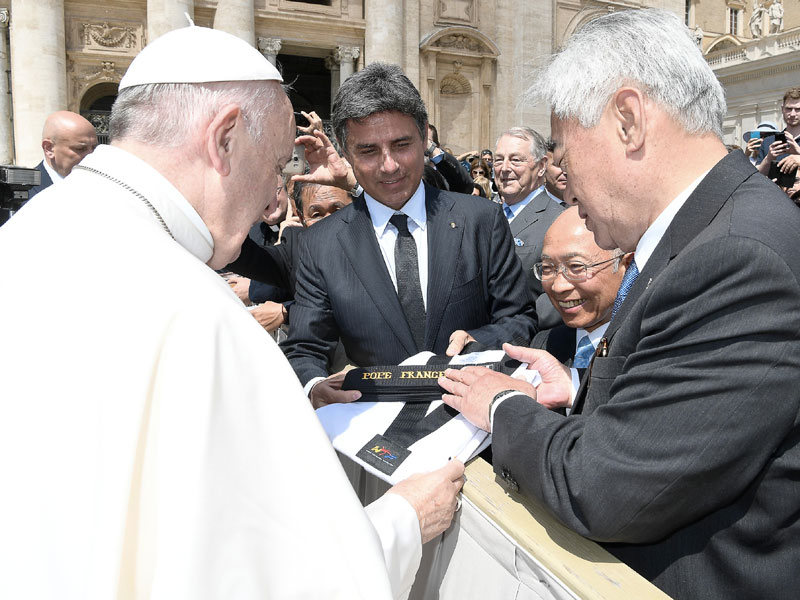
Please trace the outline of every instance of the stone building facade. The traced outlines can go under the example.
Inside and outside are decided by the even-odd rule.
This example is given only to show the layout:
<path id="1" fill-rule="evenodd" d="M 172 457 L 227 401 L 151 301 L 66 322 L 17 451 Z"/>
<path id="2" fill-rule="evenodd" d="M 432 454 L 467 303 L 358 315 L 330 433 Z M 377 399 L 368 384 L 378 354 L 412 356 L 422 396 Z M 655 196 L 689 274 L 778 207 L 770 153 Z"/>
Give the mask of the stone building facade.
<path id="1" fill-rule="evenodd" d="M 725 124 L 726 142 L 741 143 L 741 133 L 765 118 L 780 122 L 780 101 L 784 90 L 800 83 L 800 2 L 793 0 L 383 0 L 13 0 L 0 11 L 0 64 L 11 76 L 1 79 L 0 112 L 0 162 L 33 166 L 41 160 L 40 130 L 47 113 L 66 108 L 90 116 L 101 132 L 119 81 L 135 55 L 151 40 L 174 28 L 186 26 L 188 15 L 196 24 L 226 30 L 245 39 L 282 68 L 287 81 L 294 82 L 293 101 L 297 109 L 314 109 L 327 118 L 332 98 L 342 80 L 369 62 L 380 60 L 399 63 L 420 90 L 443 142 L 456 152 L 493 146 L 499 132 L 524 123 L 548 134 L 550 118 L 545 109 L 524 100 L 534 69 L 582 24 L 609 11 L 654 6 L 683 15 L 690 29 L 695 30 L 704 52 L 726 88 L 730 111 Z M 778 28 L 773 27 L 774 14 L 782 15 Z"/>
<path id="2" fill-rule="evenodd" d="M 727 143 L 743 146 L 743 133 L 753 129 L 762 121 L 771 121 L 782 128 L 781 104 L 784 92 L 791 87 L 800 87 L 800 3 L 796 0 L 716 0 L 711 2 L 696 0 L 686 0 L 686 13 L 687 25 L 694 30 L 699 26 L 702 34 L 702 48 L 707 59 L 725 88 L 728 111 L 724 125 L 724 138 Z"/>

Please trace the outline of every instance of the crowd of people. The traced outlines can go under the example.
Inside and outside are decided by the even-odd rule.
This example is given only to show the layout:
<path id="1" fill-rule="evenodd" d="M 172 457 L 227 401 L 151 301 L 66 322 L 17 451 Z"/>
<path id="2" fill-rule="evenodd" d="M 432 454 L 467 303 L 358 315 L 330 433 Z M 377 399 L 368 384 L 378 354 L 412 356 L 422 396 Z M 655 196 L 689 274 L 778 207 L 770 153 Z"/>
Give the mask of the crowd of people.
<path id="1" fill-rule="evenodd" d="M 121 82 L 111 118 L 111 144 L 98 147 L 91 124 L 75 113 L 57 112 L 43 126 L 42 184 L 31 201 L 0 229 L 0 292 L 9 320 L 0 339 L 0 469 L 8 491 L 0 496 L 1 596 L 46 598 L 165 597 L 408 597 L 424 544 L 448 529 L 457 507 L 465 467 L 458 459 L 403 481 L 362 509 L 312 409 L 359 400 L 361 393 L 342 386 L 346 366 L 396 365 L 423 350 L 446 356 L 499 347 L 541 374 L 539 387 L 481 366 L 449 371 L 439 381 L 445 402 L 492 436 L 493 469 L 509 488 L 543 501 L 564 524 L 593 539 L 674 598 L 790 598 L 798 586 L 800 436 L 800 255 L 797 250 L 800 143 L 800 88 L 789 89 L 782 99 L 784 130 L 767 121 L 744 135 L 743 149 L 723 145 L 724 93 L 685 26 L 671 13 L 651 9 L 612 12 L 581 27 L 538 75 L 531 96 L 553 110 L 549 136 L 521 124 L 500 133 L 494 147 L 455 156 L 440 141 L 417 89 L 398 66 L 374 62 L 343 82 L 332 105 L 332 140 L 315 113 L 301 113 L 307 124 L 298 127 L 279 73 L 258 51 L 229 34 L 194 26 L 163 35 L 138 54 Z M 60 314 L 54 318 L 50 296 L 33 297 L 15 278 L 31 272 L 56 292 Z M 101 275 L 103 297 L 74 272 Z M 290 169 L 299 148 L 306 168 Z"/>

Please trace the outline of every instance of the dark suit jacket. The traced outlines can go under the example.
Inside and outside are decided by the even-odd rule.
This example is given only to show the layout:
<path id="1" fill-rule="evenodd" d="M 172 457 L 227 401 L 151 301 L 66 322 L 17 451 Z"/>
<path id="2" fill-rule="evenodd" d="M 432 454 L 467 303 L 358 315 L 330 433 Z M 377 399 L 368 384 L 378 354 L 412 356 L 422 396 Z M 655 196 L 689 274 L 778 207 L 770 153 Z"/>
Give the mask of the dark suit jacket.
<path id="1" fill-rule="evenodd" d="M 530 346 L 531 348 L 544 349 L 568 367 L 571 367 L 573 362 L 576 348 L 576 329 L 575 329 L 562 324 L 552 329 L 538 332 Z"/>
<path id="2" fill-rule="evenodd" d="M 261 245 L 248 236 L 244 241 L 239 256 L 236 260 L 225 268 L 238 274 L 288 291 L 289 295 L 294 296 L 296 265 L 296 242 L 305 230 L 298 227 L 287 227 L 284 231 L 281 245 Z"/>
<path id="3" fill-rule="evenodd" d="M 40 173 L 40 184 L 29 189 L 29 199 L 41 191 L 48 187 L 52 185 L 52 180 L 49 174 L 44 166 L 44 161 L 42 161 L 35 167 Z"/>
<path id="4" fill-rule="evenodd" d="M 296 291 L 289 337 L 282 345 L 301 382 L 305 385 L 312 377 L 328 375 L 328 365 L 337 340 L 341 338 L 348 356 L 359 366 L 396 364 L 417 352 L 411 333 L 380 251 L 365 200 L 362 196 L 348 206 L 319 222 L 301 237 Z M 514 253 L 510 231 L 500 207 L 481 198 L 452 193 L 425 186 L 428 246 L 428 277 L 425 348 L 441 355 L 446 350 L 452 331 L 466 329 L 482 344 L 494 347 L 511 340 L 528 344 L 536 331 L 536 316 L 518 259 Z"/>
<path id="5" fill-rule="evenodd" d="M 540 329 L 546 329 L 554 327 L 562 323 L 561 317 L 550 301 L 543 292 L 542 284 L 533 273 L 533 265 L 540 261 L 543 241 L 548 228 L 564 209 L 553 201 L 543 188 L 514 219 L 510 224 L 511 231 L 514 238 L 521 241 L 523 245 L 516 245 L 515 250 L 521 262 L 530 290 L 536 300 L 536 307 Z"/>
<path id="6" fill-rule="evenodd" d="M 542 499 L 562 521 L 583 535 L 605 543 L 609 550 L 675 598 L 794 598 L 800 586 L 800 390 L 800 254 L 797 250 L 800 212 L 777 187 L 758 174 L 741 153 L 730 153 L 715 166 L 676 215 L 606 333 L 608 356 L 596 357 L 575 402 L 575 415 L 565 418 L 521 396 L 508 399 L 497 408 L 493 428 L 494 466 L 525 493 Z"/>

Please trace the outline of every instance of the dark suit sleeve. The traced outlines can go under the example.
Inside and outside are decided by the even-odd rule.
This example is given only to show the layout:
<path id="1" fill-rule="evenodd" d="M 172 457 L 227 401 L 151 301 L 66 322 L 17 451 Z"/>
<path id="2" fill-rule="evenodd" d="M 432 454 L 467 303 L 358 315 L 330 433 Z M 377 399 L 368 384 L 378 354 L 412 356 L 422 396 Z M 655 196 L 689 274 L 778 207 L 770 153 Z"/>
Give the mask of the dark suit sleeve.
<path id="1" fill-rule="evenodd" d="M 238 274 L 288 291 L 290 296 L 294 294 L 294 275 L 292 267 L 291 244 L 285 242 L 281 244 L 264 248 L 248 237 L 244 240 L 239 257 L 225 268 Z"/>
<path id="2" fill-rule="evenodd" d="M 493 434 L 495 470 L 511 472 L 522 492 L 542 499 L 563 522 L 583 535 L 604 542 L 651 543 L 729 504 L 744 493 L 780 453 L 779 444 L 789 437 L 798 417 L 797 375 L 800 371 L 800 286 L 791 266 L 772 249 L 751 238 L 724 237 L 710 240 L 682 253 L 653 283 L 649 293 L 641 298 L 616 335 L 631 335 L 632 350 L 622 355 L 611 355 L 593 362 L 589 394 L 607 395 L 607 401 L 588 414 L 563 417 L 545 409 L 528 398 L 509 398 L 496 410 Z"/>
<path id="3" fill-rule="evenodd" d="M 453 155 L 443 151 L 443 158 L 438 164 L 434 164 L 435 169 L 441 174 L 446 181 L 450 191 L 467 194 L 471 194 L 473 190 L 473 182 L 469 174 Z"/>
<path id="4" fill-rule="evenodd" d="M 486 302 L 489 319 L 489 324 L 468 331 L 476 340 L 485 346 L 498 348 L 506 342 L 527 346 L 537 332 L 537 318 L 533 299 L 527 286 L 520 262 L 515 252 L 511 233 L 506 219 L 497 205 L 491 205 L 493 218 L 491 230 L 487 231 L 490 243 L 489 259 L 485 267 L 488 271 L 487 277 Z"/>
<path id="5" fill-rule="evenodd" d="M 297 283 L 295 291 L 295 302 L 292 307 L 292 323 L 289 338 L 280 344 L 303 386 L 314 377 L 327 377 L 340 336 L 323 277 L 309 243 L 314 234 L 301 236 L 297 241 Z"/>

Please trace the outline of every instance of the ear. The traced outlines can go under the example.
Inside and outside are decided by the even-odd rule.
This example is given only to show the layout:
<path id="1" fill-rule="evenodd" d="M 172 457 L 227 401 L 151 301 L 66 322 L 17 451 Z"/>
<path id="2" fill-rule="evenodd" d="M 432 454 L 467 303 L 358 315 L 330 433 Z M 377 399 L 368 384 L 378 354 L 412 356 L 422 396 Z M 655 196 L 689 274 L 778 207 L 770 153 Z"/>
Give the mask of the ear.
<path id="1" fill-rule="evenodd" d="M 614 92 L 610 105 L 618 137 L 626 148 L 626 153 L 630 154 L 639 151 L 644 145 L 647 124 L 645 98 L 641 91 L 635 88 L 625 87 Z"/>
<path id="2" fill-rule="evenodd" d="M 538 172 L 537 173 L 537 177 L 542 177 L 545 175 L 549 159 L 549 157 L 546 153 L 543 158 L 541 160 L 539 164 L 540 164 L 540 168 Z"/>
<path id="3" fill-rule="evenodd" d="M 46 138 L 42 140 L 42 148 L 46 157 L 52 160 L 54 156 L 53 147 L 54 147 L 54 143 L 50 138 Z"/>
<path id="4" fill-rule="evenodd" d="M 238 150 L 239 135 L 244 132 L 244 121 L 239 105 L 229 104 L 221 108 L 207 127 L 205 136 L 208 155 L 214 169 L 222 176 L 228 176 L 231 171 L 231 160 L 234 150 Z"/>

